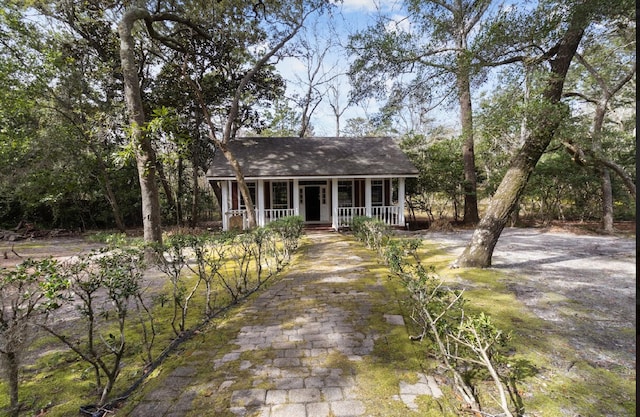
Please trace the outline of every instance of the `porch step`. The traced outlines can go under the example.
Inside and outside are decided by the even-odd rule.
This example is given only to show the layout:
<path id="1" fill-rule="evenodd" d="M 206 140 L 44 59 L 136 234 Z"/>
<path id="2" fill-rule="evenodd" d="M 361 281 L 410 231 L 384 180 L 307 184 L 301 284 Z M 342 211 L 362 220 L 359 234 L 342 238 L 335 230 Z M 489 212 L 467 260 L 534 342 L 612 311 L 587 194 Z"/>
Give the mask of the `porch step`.
<path id="1" fill-rule="evenodd" d="M 328 223 L 326 224 L 305 224 L 304 226 L 304 230 L 309 232 L 318 231 L 333 231 L 332 225 Z"/>

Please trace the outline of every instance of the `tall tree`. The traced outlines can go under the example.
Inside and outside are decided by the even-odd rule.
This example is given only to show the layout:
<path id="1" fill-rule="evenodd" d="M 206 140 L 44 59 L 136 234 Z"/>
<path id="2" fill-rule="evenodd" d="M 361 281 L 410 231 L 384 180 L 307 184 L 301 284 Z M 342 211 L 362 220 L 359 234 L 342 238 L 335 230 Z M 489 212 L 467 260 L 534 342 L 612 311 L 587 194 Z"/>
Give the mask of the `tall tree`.
<path id="1" fill-rule="evenodd" d="M 381 16 L 375 25 L 352 37 L 349 48 L 357 58 L 350 70 L 356 98 L 366 97 L 376 94 L 384 98 L 390 80 L 396 80 L 390 93 L 391 101 L 401 101 L 404 96 L 418 93 L 425 98 L 440 94 L 448 95 L 453 93 L 459 107 L 465 186 L 464 223 L 476 223 L 479 218 L 477 204 L 477 184 L 474 149 L 473 117 L 471 96 L 473 83 L 482 81 L 482 71 L 485 66 L 496 65 L 494 57 L 487 58 L 485 45 L 487 37 L 483 34 L 493 26 L 485 21 L 492 0 L 409 0 L 405 2 L 408 17 L 400 21 Z M 438 94 L 438 89 L 446 91 Z"/>
<path id="2" fill-rule="evenodd" d="M 292 52 L 285 48 L 301 30 L 309 17 L 318 12 L 322 12 L 329 4 L 323 0 L 285 0 L 271 4 L 248 2 L 243 4 L 241 8 L 234 7 L 232 11 L 241 10 L 233 17 L 238 20 L 237 32 L 238 38 L 250 41 L 241 45 L 249 63 L 245 68 L 245 72 L 236 80 L 235 88 L 227 110 L 217 125 L 203 94 L 203 88 L 192 77 L 189 71 L 185 71 L 185 77 L 189 80 L 201 106 L 208 129 L 208 139 L 225 157 L 235 173 L 239 190 L 245 202 L 247 210 L 247 221 L 250 228 L 256 226 L 255 205 L 251 198 L 250 192 L 245 180 L 242 168 L 230 149 L 229 142 L 237 136 L 237 132 L 242 126 L 244 103 L 252 99 L 250 87 L 257 76 L 276 60 Z M 247 29 L 242 23 L 249 24 L 252 33 L 263 36 L 258 43 L 252 43 L 252 38 L 247 39 L 241 36 L 241 29 Z M 229 33 L 223 32 L 228 41 Z"/>
<path id="3" fill-rule="evenodd" d="M 302 118 L 300 113 L 297 109 L 293 107 L 293 103 L 286 99 L 280 99 L 273 102 L 269 112 L 266 115 L 266 127 L 260 131 L 260 134 L 264 136 L 275 137 L 294 137 L 300 132 L 301 120 Z"/>
<path id="4" fill-rule="evenodd" d="M 459 149 L 459 142 L 460 138 L 443 128 L 433 128 L 421 134 L 405 134 L 400 145 L 412 162 L 418 169 L 420 173 L 409 198 L 410 208 L 416 208 L 433 216 L 434 209 L 439 218 L 443 217 L 445 206 L 438 208 L 434 202 L 443 198 L 433 198 L 435 195 L 442 197 L 453 206 L 454 220 L 458 220 L 460 202 L 463 198 L 463 192 L 462 161 L 456 156 L 456 149 Z"/>
<path id="5" fill-rule="evenodd" d="M 306 137 L 312 134 L 312 127 L 311 120 L 314 113 L 322 101 L 327 98 L 332 81 L 340 75 L 335 72 L 339 64 L 330 62 L 330 55 L 335 46 L 335 34 L 333 28 L 327 28 L 325 23 L 321 31 L 319 28 L 320 22 L 316 20 L 304 29 L 304 36 L 301 36 L 299 48 L 300 52 L 296 58 L 304 68 L 304 75 L 294 74 L 295 81 L 301 92 L 294 95 L 292 99 L 301 110 L 301 125 L 297 133 L 297 137 Z"/>
<path id="6" fill-rule="evenodd" d="M 298 32 L 309 15 L 329 4 L 324 1 L 290 0 L 267 2 L 246 0 L 215 2 L 203 8 L 201 2 L 137 2 L 133 4 L 117 2 L 107 4 L 97 0 L 86 2 L 73 1 L 35 2 L 36 7 L 45 14 L 63 22 L 102 55 L 112 41 L 116 41 L 113 74 L 122 80 L 129 121 L 127 131 L 132 142 L 139 172 L 145 241 L 157 241 L 161 239 L 159 194 L 156 183 L 158 164 L 148 126 L 151 107 L 147 102 L 149 81 L 154 75 L 150 68 L 157 57 L 177 58 L 178 63 L 183 63 L 183 75 L 197 83 L 199 74 L 194 75 L 190 70 L 198 67 L 186 65 L 191 61 L 208 60 L 210 72 L 225 82 L 218 83 L 230 99 L 224 100 L 214 107 L 218 109 L 224 107 L 223 116 L 213 120 L 208 98 L 203 99 L 198 86 L 196 93 L 198 104 L 204 103 L 202 121 L 211 127 L 209 137 L 237 170 L 240 189 L 249 207 L 250 224 L 255 224 L 255 215 L 241 171 L 229 153 L 226 144 L 246 121 L 256 122 L 257 112 L 251 109 L 257 92 L 263 96 L 270 90 L 274 98 L 280 89 L 272 87 L 279 82 L 268 67 L 285 51 L 284 47 Z M 112 21 L 106 25 L 95 24 L 107 16 Z"/>
<path id="7" fill-rule="evenodd" d="M 582 164 L 594 165 L 599 172 L 601 178 L 602 216 L 602 229 L 610 234 L 614 231 L 614 206 L 610 172 L 612 168 L 624 181 L 631 195 L 635 198 L 636 191 L 634 181 L 624 168 L 608 156 L 603 146 L 607 136 L 618 136 L 624 134 L 616 124 L 608 123 L 607 117 L 611 110 L 611 104 L 622 91 L 633 80 L 636 73 L 635 48 L 635 36 L 630 36 L 633 31 L 624 21 L 620 25 L 593 33 L 586 43 L 584 50 L 576 55 L 576 60 L 581 65 L 576 65 L 571 78 L 570 91 L 565 92 L 565 97 L 574 97 L 592 107 L 593 111 L 591 121 L 590 142 L 578 141 L 566 141 L 565 145 L 576 161 Z M 624 97 L 621 104 L 628 109 L 633 107 L 632 97 L 627 97 L 625 106 Z"/>
<path id="8" fill-rule="evenodd" d="M 343 87 L 340 82 L 340 79 L 345 75 L 343 74 L 333 79 L 328 87 L 327 96 L 327 100 L 332 112 L 335 122 L 335 136 L 340 138 L 341 132 L 341 118 L 349 107 L 353 104 L 351 100 L 347 98 L 346 102 L 343 103 L 342 91 Z"/>
<path id="9" fill-rule="evenodd" d="M 628 17 L 633 9 L 630 1 L 611 3 L 603 1 L 578 1 L 561 4 L 566 13 L 561 14 L 551 12 L 560 6 L 551 2 L 541 2 L 532 19 L 536 26 L 547 29 L 546 40 L 556 40 L 548 46 L 541 48 L 543 53 L 537 57 L 537 62 L 545 64 L 540 67 L 545 73 L 544 84 L 538 97 L 532 99 L 528 109 L 527 121 L 529 126 L 529 132 L 523 144 L 513 158 L 484 215 L 474 232 L 470 242 L 454 263 L 453 267 L 486 267 L 491 265 L 491 259 L 495 246 L 537 163 L 553 138 L 562 121 L 569 116 L 566 105 L 561 102 L 564 84 L 569 68 L 586 30 L 590 25 L 600 21 L 612 20 L 621 15 Z M 538 38 L 536 47 L 540 48 L 541 38 Z M 523 57 L 522 60 L 531 60 L 531 57 Z"/>
<path id="10" fill-rule="evenodd" d="M 124 14 L 118 24 L 118 32 L 120 39 L 120 57 L 124 86 L 124 95 L 129 117 L 129 135 L 134 146 L 141 192 L 144 239 L 146 243 L 162 243 L 162 236 L 159 194 L 156 179 L 156 156 L 149 136 L 145 129 L 147 121 L 143 104 L 138 73 L 138 64 L 135 54 L 135 45 L 133 35 L 133 27 L 138 20 L 147 19 L 152 21 L 150 13 L 146 10 L 138 8 L 129 8 Z"/>

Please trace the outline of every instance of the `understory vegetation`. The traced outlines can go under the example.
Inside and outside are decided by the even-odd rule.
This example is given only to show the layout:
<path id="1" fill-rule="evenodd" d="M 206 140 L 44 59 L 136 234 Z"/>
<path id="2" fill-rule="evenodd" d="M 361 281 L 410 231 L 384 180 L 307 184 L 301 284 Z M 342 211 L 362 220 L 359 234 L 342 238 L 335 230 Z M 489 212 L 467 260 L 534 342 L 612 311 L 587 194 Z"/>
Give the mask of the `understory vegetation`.
<path id="1" fill-rule="evenodd" d="M 410 316 L 420 333 L 410 338 L 417 341 L 430 340 L 429 349 L 441 362 L 447 371 L 456 394 L 471 411 L 480 412 L 485 405 L 480 403 L 479 382 L 489 378 L 497 395 L 491 398 L 505 416 L 520 416 L 525 411 L 517 387 L 522 365 L 509 360 L 509 335 L 497 327 L 486 313 L 472 314 L 465 308 L 464 290 L 451 288 L 435 274 L 434 269 L 422 264 L 417 251 L 422 241 L 418 239 L 395 239 L 390 237 L 390 231 L 384 223 L 376 219 L 360 217 L 353 220 L 352 227 L 354 235 L 380 256 L 389 268 L 400 280 L 409 295 Z"/>
<path id="2" fill-rule="evenodd" d="M 510 282 L 519 278 L 505 276 L 499 271 L 474 268 L 453 270 L 449 267 L 454 258 L 439 247 L 417 238 L 399 236 L 374 219 L 360 217 L 352 223 L 353 235 L 376 253 L 393 274 L 391 278 L 405 289 L 405 315 L 413 319 L 408 325 L 413 341 L 425 357 L 441 363 L 437 367 L 446 377 L 454 397 L 460 401 L 464 413 L 478 407 L 480 415 L 545 416 L 576 415 L 635 415 L 635 373 L 626 369 L 606 369 L 586 360 L 574 351 L 567 341 L 558 335 L 544 321 L 529 313 L 507 288 Z M 594 391 L 599 399 L 594 402 Z"/>
<path id="3" fill-rule="evenodd" d="M 101 415 L 127 396 L 177 346 L 194 335 L 209 320 L 258 289 L 288 264 L 298 245 L 303 223 L 301 217 L 289 217 L 272 222 L 268 226 L 241 233 L 227 233 L 194 235 L 176 234 L 166 236 L 164 244 L 151 246 L 157 261 L 154 265 L 145 265 L 145 247 L 126 240 L 122 236 L 108 237 L 108 247 L 75 257 L 63 263 L 50 259 L 24 262 L 14 270 L 4 269 L 0 272 L 0 352 L 8 377 L 0 383 L 0 404 L 8 404 L 4 410 L 9 416 L 32 415 L 46 409 L 49 416 L 73 415 L 80 410 L 89 415 Z M 96 405 L 86 405 L 93 398 Z"/>
<path id="4" fill-rule="evenodd" d="M 532 176 L 512 216 L 512 223 L 536 222 L 547 223 L 554 221 L 596 221 L 601 219 L 601 199 L 595 197 L 601 194 L 599 171 L 589 166 L 576 165 L 570 155 L 560 147 L 556 147 L 543 156 Z M 409 221 L 416 221 L 423 216 L 430 222 L 447 219 L 462 223 L 464 202 L 464 180 L 460 174 L 462 167 L 456 149 L 461 145 L 454 140 L 433 139 L 427 136 L 409 135 L 400 142 L 403 149 L 420 172 L 419 178 L 407 180 Z M 483 168 L 478 180 L 478 198 L 481 211 L 486 202 L 495 192 L 504 172 L 504 157 L 487 138 L 478 144 L 477 164 Z M 635 196 L 629 193 L 623 182 L 614 177 L 612 181 L 612 187 L 615 221 L 635 220 L 636 204 Z M 635 173 L 633 158 L 635 147 L 628 141 L 622 157 L 629 172 Z"/>

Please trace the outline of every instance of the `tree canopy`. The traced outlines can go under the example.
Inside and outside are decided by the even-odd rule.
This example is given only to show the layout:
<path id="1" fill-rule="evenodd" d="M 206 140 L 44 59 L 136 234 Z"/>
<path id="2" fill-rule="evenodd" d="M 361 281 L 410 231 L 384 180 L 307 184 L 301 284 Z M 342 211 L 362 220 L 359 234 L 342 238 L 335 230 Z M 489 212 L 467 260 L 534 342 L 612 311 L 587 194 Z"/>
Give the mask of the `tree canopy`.
<path id="1" fill-rule="evenodd" d="M 0 224 L 14 228 L 22 219 L 46 226 L 76 229 L 137 226 L 153 217 L 155 240 L 162 224 L 196 224 L 206 207 L 216 205 L 209 185 L 203 185 L 203 174 L 215 152 L 226 153 L 226 143 L 237 135 L 311 135 L 323 116 L 316 111 L 320 102 L 331 107 L 330 123 L 338 125 L 336 134 L 401 136 L 422 172 L 416 201 L 446 200 L 448 214 L 457 220 L 459 207 L 464 220 L 474 222 L 474 198 L 504 202 L 499 185 L 516 182 L 504 179 L 520 158 L 537 161 L 526 166 L 514 202 L 504 206 L 509 219 L 519 212 L 551 218 L 601 218 L 604 229 L 611 230 L 612 219 L 631 218 L 635 199 L 635 19 L 630 2 L 541 1 L 534 4 L 498 4 L 494 2 L 406 1 L 390 12 L 370 15 L 370 26 L 351 33 L 341 28 L 330 2 L 291 0 L 267 2 L 242 1 L 108 2 L 96 1 L 6 2 L 0 16 L 0 172 Z M 294 81 L 304 86 L 298 95 L 290 94 L 292 79 L 286 79 L 280 63 L 288 57 L 298 58 Z M 341 58 L 352 82 L 350 98 L 344 103 L 349 88 L 334 55 L 347 42 L 351 58 Z M 138 88 L 136 108 L 124 90 Z M 529 158 L 523 147 L 541 137 Z M 365 109 L 365 117 L 350 115 L 356 105 Z M 122 43 L 126 36 L 118 27 L 130 35 L 124 61 Z M 251 206 L 250 192 L 241 186 L 245 201 Z M 331 27 L 330 35 L 318 33 L 324 27 Z M 242 170 L 237 166 L 237 177 L 243 184 Z M 437 181 L 444 171 L 448 181 Z M 366 107 L 377 101 L 380 109 Z"/>

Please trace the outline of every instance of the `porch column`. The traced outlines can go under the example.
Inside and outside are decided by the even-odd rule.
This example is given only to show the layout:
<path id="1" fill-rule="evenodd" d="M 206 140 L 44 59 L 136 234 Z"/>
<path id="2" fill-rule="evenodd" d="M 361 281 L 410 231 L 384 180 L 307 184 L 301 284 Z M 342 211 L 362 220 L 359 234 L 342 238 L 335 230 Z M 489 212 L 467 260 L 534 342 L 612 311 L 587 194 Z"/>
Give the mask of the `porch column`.
<path id="1" fill-rule="evenodd" d="M 332 182 L 331 205 L 332 221 L 332 225 L 333 229 L 337 231 L 339 229 L 338 208 L 338 179 L 333 177 Z"/>
<path id="2" fill-rule="evenodd" d="M 229 188 L 230 181 L 221 181 L 220 187 L 221 189 L 221 207 L 220 207 L 222 223 L 222 230 L 227 232 L 228 228 L 228 218 L 226 214 L 228 210 L 229 204 Z"/>
<path id="3" fill-rule="evenodd" d="M 264 212 L 265 205 L 265 201 L 264 196 L 265 198 L 264 185 L 264 180 L 260 179 L 257 182 L 257 188 L 256 192 L 257 196 L 256 210 L 258 226 L 262 227 L 265 226 L 265 210 Z"/>
<path id="4" fill-rule="evenodd" d="M 398 225 L 404 227 L 405 225 L 405 217 L 404 213 L 405 209 L 405 178 L 398 178 L 398 202 L 399 208 Z"/>
<path id="5" fill-rule="evenodd" d="M 299 205 L 300 201 L 299 194 L 299 180 L 297 179 L 293 179 L 293 203 L 294 215 L 297 216 L 300 214 Z"/>
<path id="6" fill-rule="evenodd" d="M 368 217 L 372 217 L 372 182 L 371 178 L 366 178 L 365 181 L 365 215 Z"/>

